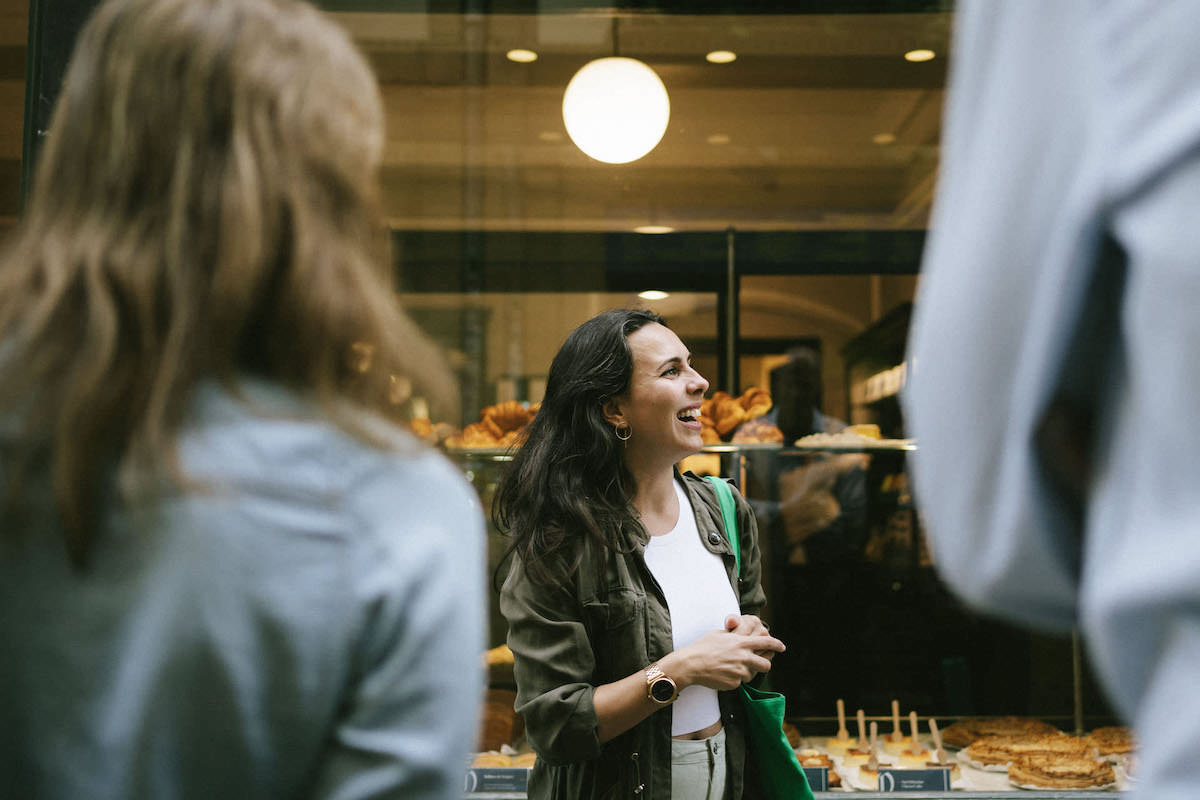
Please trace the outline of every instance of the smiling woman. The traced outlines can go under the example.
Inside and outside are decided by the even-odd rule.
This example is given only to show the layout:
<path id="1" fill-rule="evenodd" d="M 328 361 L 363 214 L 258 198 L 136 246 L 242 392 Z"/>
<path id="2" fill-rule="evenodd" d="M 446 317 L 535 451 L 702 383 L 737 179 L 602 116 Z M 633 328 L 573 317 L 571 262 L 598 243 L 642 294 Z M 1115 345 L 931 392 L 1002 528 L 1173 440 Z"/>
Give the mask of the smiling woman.
<path id="1" fill-rule="evenodd" d="M 732 689 L 770 669 L 772 655 L 785 649 L 756 616 L 764 604 L 756 523 L 747 503 L 737 494 L 739 530 L 743 531 L 742 573 L 739 579 L 713 487 L 690 473 L 682 475 L 672 465 L 701 448 L 700 404 L 708 383 L 693 367 L 688 349 L 658 315 L 647 311 L 616 309 L 597 315 L 570 334 L 551 363 L 543 404 L 499 489 L 494 512 L 498 528 L 512 536 L 515 557 L 500 596 L 518 689 L 517 706 L 538 759 L 529 779 L 529 798 L 649 797 L 753 797 L 756 778 L 745 769 L 745 738 Z"/>

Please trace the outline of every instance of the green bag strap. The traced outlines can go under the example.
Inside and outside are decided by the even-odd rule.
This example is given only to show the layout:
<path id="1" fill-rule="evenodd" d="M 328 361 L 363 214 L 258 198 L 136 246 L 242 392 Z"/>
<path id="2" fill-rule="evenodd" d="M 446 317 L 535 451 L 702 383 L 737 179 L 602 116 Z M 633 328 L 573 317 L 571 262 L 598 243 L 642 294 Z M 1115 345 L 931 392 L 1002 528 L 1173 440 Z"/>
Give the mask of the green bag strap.
<path id="1" fill-rule="evenodd" d="M 736 504 L 730 487 L 723 478 L 713 476 L 705 476 L 707 480 L 713 485 L 717 495 L 722 514 L 725 532 L 729 540 L 734 555 L 737 575 L 741 576 L 740 563 L 740 545 L 736 511 Z"/>

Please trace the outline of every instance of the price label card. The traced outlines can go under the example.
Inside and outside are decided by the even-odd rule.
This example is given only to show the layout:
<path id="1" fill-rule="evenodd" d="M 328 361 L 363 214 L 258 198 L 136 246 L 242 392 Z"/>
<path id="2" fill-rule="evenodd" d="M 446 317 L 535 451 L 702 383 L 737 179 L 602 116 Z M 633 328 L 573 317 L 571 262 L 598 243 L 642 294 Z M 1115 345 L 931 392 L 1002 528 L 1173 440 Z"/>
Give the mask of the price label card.
<path id="1" fill-rule="evenodd" d="M 464 789 L 466 793 L 479 792 L 526 792 L 530 768 L 483 768 L 471 767 L 466 772 Z"/>
<path id="2" fill-rule="evenodd" d="M 947 791 L 951 789 L 950 769 L 946 768 L 912 769 L 894 769 L 881 767 L 878 772 L 878 791 L 882 792 L 919 791 Z"/>
<path id="3" fill-rule="evenodd" d="M 808 781 L 810 788 L 814 791 L 828 791 L 828 767 L 810 767 L 806 766 L 802 768 Z"/>

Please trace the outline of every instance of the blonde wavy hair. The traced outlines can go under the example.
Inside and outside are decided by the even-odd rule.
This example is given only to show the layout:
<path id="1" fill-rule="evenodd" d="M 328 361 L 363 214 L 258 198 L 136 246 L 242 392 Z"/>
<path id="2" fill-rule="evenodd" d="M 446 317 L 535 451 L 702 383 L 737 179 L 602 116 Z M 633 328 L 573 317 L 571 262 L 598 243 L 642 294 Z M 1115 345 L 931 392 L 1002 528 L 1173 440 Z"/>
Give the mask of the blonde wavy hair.
<path id="1" fill-rule="evenodd" d="M 383 112 L 373 72 L 343 30 L 310 6 L 291 0 L 107 0 L 79 34 L 23 219 L 0 263 L 0 414 L 19 431 L 6 466 L 9 503 L 21 504 L 17 477 L 36 464 L 48 472 L 70 559 L 85 564 L 110 474 L 124 493 L 163 467 L 179 477 L 173 444 L 196 384 L 211 377 L 234 389 L 239 375 L 261 376 L 309 395 L 344 429 L 371 442 L 361 410 L 396 416 L 398 382 L 444 407 L 455 402 L 452 382 L 434 348 L 400 309 L 389 275 L 386 236 L 379 207 L 378 173 L 383 149 Z"/>

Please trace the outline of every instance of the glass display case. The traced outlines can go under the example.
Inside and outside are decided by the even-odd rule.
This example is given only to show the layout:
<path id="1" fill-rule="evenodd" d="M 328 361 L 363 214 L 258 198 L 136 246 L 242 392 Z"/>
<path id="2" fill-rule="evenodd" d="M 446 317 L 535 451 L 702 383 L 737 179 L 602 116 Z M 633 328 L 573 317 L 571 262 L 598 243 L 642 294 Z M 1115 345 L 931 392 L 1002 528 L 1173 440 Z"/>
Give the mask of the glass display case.
<path id="1" fill-rule="evenodd" d="M 787 696 L 787 717 L 806 744 L 823 744 L 838 731 L 837 702 L 843 702 L 851 735 L 856 736 L 855 712 L 862 708 L 866 723 L 878 722 L 881 732 L 893 730 L 892 702 L 898 701 L 905 732 L 910 711 L 918 714 L 923 738 L 931 716 L 943 727 L 963 718 L 1020 716 L 1039 719 L 1071 734 L 1117 723 L 1090 675 L 1076 639 L 1041 636 L 976 614 L 961 605 L 939 580 L 916 505 L 908 488 L 908 462 L 919 445 L 904 441 L 858 446 L 727 444 L 706 446 L 693 466 L 734 478 L 751 503 L 758 521 L 768 604 L 765 615 L 773 633 L 788 643 L 788 652 L 776 658 L 770 676 L 771 687 Z M 494 449 L 448 451 L 480 493 L 486 509 L 510 455 Z M 988 784 L 957 785 L 952 796 L 985 797 L 1016 790 L 1001 775 Z M 506 628 L 493 596 L 490 626 L 491 644 L 503 644 Z M 489 526 L 490 568 L 496 569 L 508 541 Z M 493 669 L 493 689 L 515 689 L 510 669 Z M 1030 797 L 1105 797 L 1110 791 L 1021 794 Z M 883 794 L 888 797 L 929 797 L 934 792 Z"/>
<path id="2" fill-rule="evenodd" d="M 1088 670 L 1077 639 L 1038 635 L 977 614 L 962 605 L 939 580 L 918 507 L 909 488 L 910 461 L 919 455 L 919 443 L 906 438 L 898 398 L 904 382 L 904 342 L 910 304 L 903 298 L 888 311 L 829 348 L 824 330 L 808 330 L 799 319 L 789 337 L 738 339 L 743 387 L 770 386 L 773 406 L 761 419 L 788 430 L 782 441 L 738 441 L 749 421 L 680 464 L 680 468 L 732 478 L 750 502 L 757 519 L 768 605 L 764 615 L 773 632 L 789 644 L 787 653 L 776 658 L 768 681 L 787 697 L 787 716 L 803 744 L 821 744 L 838 729 L 836 707 L 841 700 L 854 735 L 855 712 L 891 731 L 893 702 L 906 720 L 915 711 L 923 732 L 931 717 L 944 726 L 961 719 L 1019 717 L 1038 719 L 1071 734 L 1117 723 Z M 478 491 L 486 510 L 511 454 L 505 447 L 447 449 Z M 500 568 L 508 540 L 489 526 L 490 569 Z M 990 783 L 955 786 L 955 795 L 971 796 L 971 790 L 1013 791 L 1002 775 Z M 490 620 L 490 644 L 502 645 L 507 628 L 493 601 Z M 511 668 L 493 670 L 493 689 L 513 690 Z M 853 303 L 855 283 L 838 283 L 840 303 Z M 752 297 L 742 304 L 743 320 L 759 314 Z M 703 339 L 704 326 L 685 323 L 684 327 Z M 798 404 L 803 413 L 789 414 L 783 403 Z M 711 306 L 711 298 L 696 297 L 692 301 Z M 811 385 L 798 390 L 788 383 L 798 381 Z"/>

